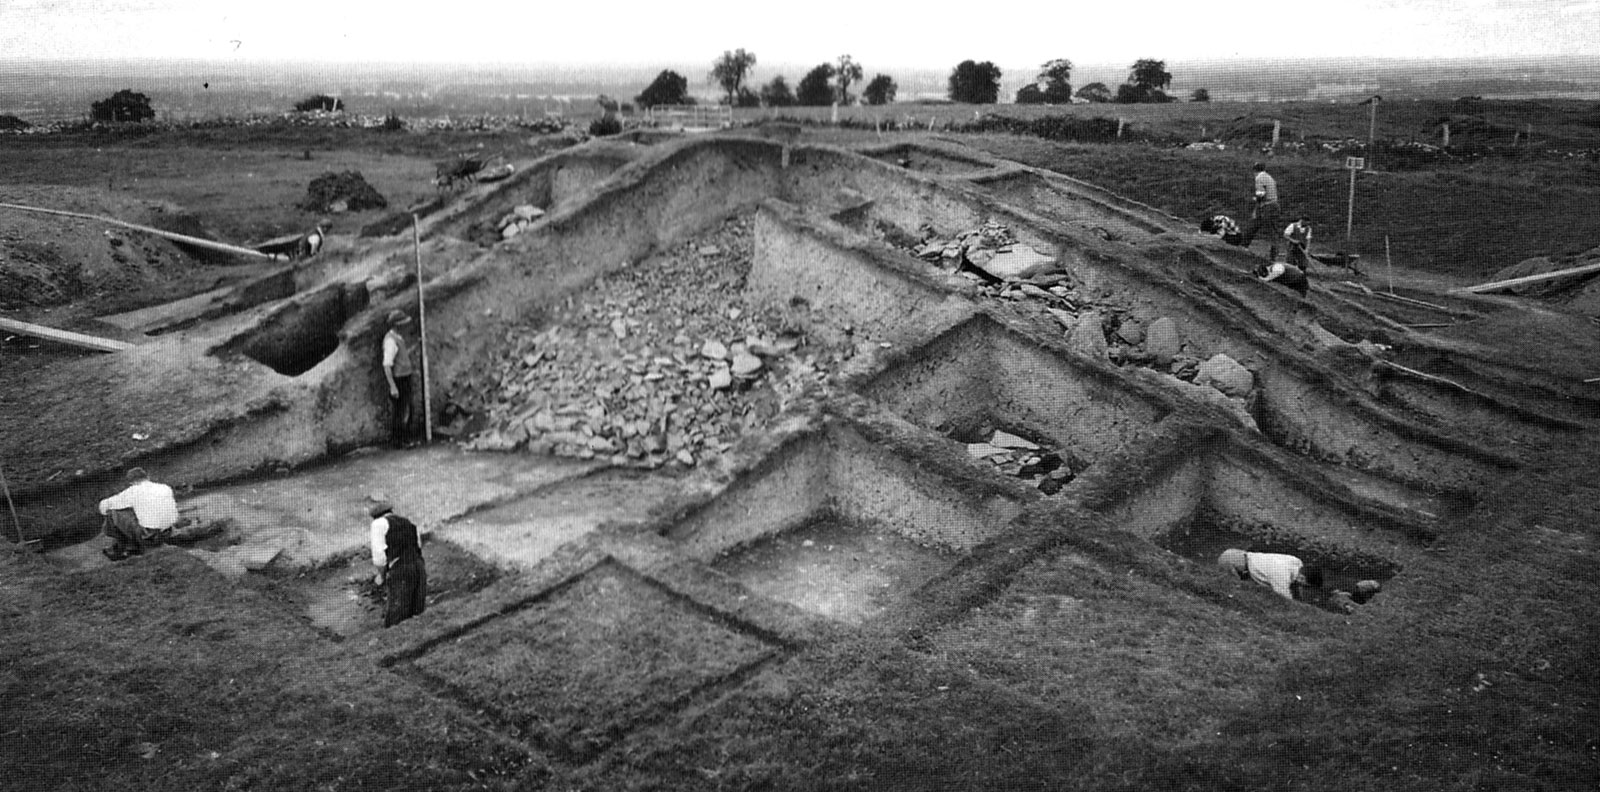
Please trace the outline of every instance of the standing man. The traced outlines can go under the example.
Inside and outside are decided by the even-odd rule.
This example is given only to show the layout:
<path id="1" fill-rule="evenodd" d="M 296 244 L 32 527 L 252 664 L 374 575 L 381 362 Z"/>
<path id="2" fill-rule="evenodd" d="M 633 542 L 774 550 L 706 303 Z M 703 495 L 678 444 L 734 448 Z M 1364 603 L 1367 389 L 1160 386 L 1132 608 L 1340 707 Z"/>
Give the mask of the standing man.
<path id="1" fill-rule="evenodd" d="M 1254 203 L 1251 221 L 1244 235 L 1244 246 L 1248 247 L 1263 227 L 1275 230 L 1280 226 L 1280 210 L 1277 187 L 1274 179 L 1267 171 L 1266 165 L 1261 161 L 1252 165 L 1255 172 L 1253 197 Z M 1278 246 L 1276 234 L 1270 236 L 1269 262 L 1276 261 Z"/>
<path id="2" fill-rule="evenodd" d="M 146 544 L 158 544 L 163 533 L 171 529 L 179 519 L 173 491 L 170 486 L 151 481 L 143 468 L 136 467 L 127 471 L 125 478 L 132 484 L 119 493 L 99 502 L 98 511 L 105 516 L 103 532 L 113 540 L 113 546 L 101 552 L 112 561 L 120 561 L 131 555 L 141 555 Z"/>
<path id="3" fill-rule="evenodd" d="M 1259 584 L 1268 587 L 1284 598 L 1298 599 L 1301 587 L 1320 587 L 1322 579 L 1321 570 L 1306 568 L 1299 558 L 1289 554 L 1249 552 L 1238 549 L 1227 549 L 1218 558 L 1219 565 L 1233 572 L 1242 580 L 1253 580 Z"/>
<path id="4" fill-rule="evenodd" d="M 410 343 L 404 333 L 413 320 L 405 313 L 397 309 L 389 312 L 387 320 L 389 328 L 382 340 L 382 364 L 390 401 L 390 428 L 391 444 L 398 448 L 408 446 L 415 436 L 414 382 L 415 378 Z"/>
<path id="5" fill-rule="evenodd" d="M 378 503 L 368 512 L 373 519 L 370 528 L 370 539 L 373 563 L 377 569 L 373 581 L 385 589 L 384 627 L 389 627 L 413 616 L 423 613 L 426 605 L 427 576 L 417 528 L 411 521 L 393 513 L 392 507 L 386 503 Z"/>

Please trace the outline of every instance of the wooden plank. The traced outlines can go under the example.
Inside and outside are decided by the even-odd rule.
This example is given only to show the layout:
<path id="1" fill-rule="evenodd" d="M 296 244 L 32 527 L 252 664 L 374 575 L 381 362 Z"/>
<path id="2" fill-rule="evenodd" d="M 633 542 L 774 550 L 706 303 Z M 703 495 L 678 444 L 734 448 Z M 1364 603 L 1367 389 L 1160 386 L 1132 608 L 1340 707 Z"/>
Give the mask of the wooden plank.
<path id="1" fill-rule="evenodd" d="M 0 330 L 4 330 L 97 351 L 114 352 L 131 348 L 135 345 L 126 342 L 86 335 L 69 331 L 59 330 L 35 324 L 8 319 L 0 318 Z"/>
<path id="2" fill-rule="evenodd" d="M 259 251 L 176 233 L 106 217 L 82 213 L 5 203 L 0 203 L 0 208 L 24 211 L 96 221 L 115 225 L 165 238 L 175 242 L 242 256 L 274 260 L 273 256 Z"/>
<path id="3" fill-rule="evenodd" d="M 1469 287 L 1462 287 L 1451 291 L 1473 293 L 1482 293 L 1500 290 L 1526 284 L 1539 282 L 1594 272 L 1600 272 L 1600 263 L 1595 263 L 1552 272 L 1487 283 Z"/>

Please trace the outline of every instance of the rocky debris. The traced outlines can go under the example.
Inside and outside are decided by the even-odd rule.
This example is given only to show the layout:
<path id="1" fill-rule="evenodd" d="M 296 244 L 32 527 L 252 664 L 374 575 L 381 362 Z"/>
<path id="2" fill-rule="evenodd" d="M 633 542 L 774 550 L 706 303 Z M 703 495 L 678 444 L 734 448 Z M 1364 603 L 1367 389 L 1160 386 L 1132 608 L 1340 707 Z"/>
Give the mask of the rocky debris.
<path id="1" fill-rule="evenodd" d="M 999 472 L 1036 485 L 1039 490 L 1048 495 L 1054 495 L 1077 475 L 1087 468 L 1087 464 L 1070 454 L 1064 459 L 1059 453 L 1014 434 L 1000 430 L 992 430 L 985 441 L 966 443 L 969 457 L 989 463 Z"/>
<path id="2" fill-rule="evenodd" d="M 953 238 L 946 239 L 935 237 L 930 229 L 924 229 L 923 241 L 914 247 L 912 253 L 918 257 L 954 271 L 960 270 L 964 266 L 976 269 L 999 281 L 1019 281 L 1054 271 L 1057 267 L 1056 260 L 1016 241 L 1008 226 L 989 220 L 979 229 L 961 232 Z"/>
<path id="3" fill-rule="evenodd" d="M 554 310 L 542 326 L 513 328 L 504 340 L 505 354 L 451 386 L 447 399 L 455 415 L 483 415 L 484 428 L 466 441 L 471 448 L 490 450 L 519 449 L 642 467 L 702 465 L 726 452 L 741 434 L 764 425 L 790 405 L 832 389 L 829 377 L 853 351 L 812 345 L 779 309 L 742 303 L 743 283 L 750 263 L 751 239 L 749 218 L 738 217 L 707 233 L 596 281 L 587 291 Z"/>
<path id="4" fill-rule="evenodd" d="M 1252 372 L 1225 354 L 1218 353 L 1199 365 L 1194 380 L 1196 384 L 1209 385 L 1231 398 L 1247 398 L 1254 387 L 1254 377 Z"/>
<path id="5" fill-rule="evenodd" d="M 501 239 L 511 239 L 527 229 L 529 225 L 544 215 L 545 211 L 541 208 L 531 204 L 518 205 L 509 213 L 500 218 L 496 225 L 496 229 L 500 235 Z"/>
<path id="6" fill-rule="evenodd" d="M 306 197 L 296 206 L 304 211 L 320 213 L 338 213 L 346 211 L 360 211 L 387 208 L 388 201 L 367 182 L 359 171 L 345 171 L 341 173 L 327 172 L 317 177 L 309 184 Z"/>

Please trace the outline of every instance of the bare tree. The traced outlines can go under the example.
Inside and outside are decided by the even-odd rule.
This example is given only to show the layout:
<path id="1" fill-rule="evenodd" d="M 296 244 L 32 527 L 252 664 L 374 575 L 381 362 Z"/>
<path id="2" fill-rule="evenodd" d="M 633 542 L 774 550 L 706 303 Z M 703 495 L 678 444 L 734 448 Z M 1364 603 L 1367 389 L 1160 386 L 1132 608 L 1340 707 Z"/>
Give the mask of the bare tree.
<path id="1" fill-rule="evenodd" d="M 735 51 L 725 51 L 714 63 L 710 75 L 711 79 L 720 85 L 727 95 L 727 103 L 731 106 L 736 104 L 744 81 L 756 63 L 756 55 L 741 48 Z"/>

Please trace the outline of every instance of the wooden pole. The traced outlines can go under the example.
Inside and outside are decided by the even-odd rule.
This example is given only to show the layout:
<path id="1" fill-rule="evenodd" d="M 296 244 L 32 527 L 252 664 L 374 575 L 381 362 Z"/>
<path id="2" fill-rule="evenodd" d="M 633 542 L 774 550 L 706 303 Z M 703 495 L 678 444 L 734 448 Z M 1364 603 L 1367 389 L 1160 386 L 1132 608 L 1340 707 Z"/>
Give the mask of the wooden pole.
<path id="1" fill-rule="evenodd" d="M 1600 264 L 1590 264 L 1582 266 L 1546 273 L 1493 282 L 1467 287 L 1452 289 L 1452 292 L 1481 293 L 1495 291 L 1516 286 L 1548 280 L 1600 271 Z"/>
<path id="2" fill-rule="evenodd" d="M 1376 110 L 1379 100 L 1375 95 L 1370 101 L 1369 140 L 1368 148 L 1366 153 L 1369 162 L 1375 162 L 1374 152 L 1375 140 Z"/>
<path id="3" fill-rule="evenodd" d="M 1388 235 L 1385 235 L 1385 249 L 1386 265 L 1388 276 L 1389 291 L 1391 295 L 1394 293 L 1392 274 L 1392 260 L 1390 256 L 1390 239 Z"/>
<path id="4" fill-rule="evenodd" d="M 10 513 L 15 526 L 19 545 L 26 545 L 27 543 L 9 491 L 9 486 L 4 476 L 3 469 L 0 469 L 0 490 L 4 490 L 4 492 Z"/>
<path id="5" fill-rule="evenodd" d="M 1356 168 L 1349 168 L 1350 172 L 1349 194 L 1347 210 L 1347 223 L 1345 252 L 1348 257 L 1353 251 L 1352 241 L 1353 229 L 1353 211 L 1354 195 L 1356 180 Z"/>
<path id="6" fill-rule="evenodd" d="M 0 208 L 3 208 L 84 219 L 107 223 L 155 235 L 177 242 L 233 254 L 270 260 L 274 260 L 273 256 L 255 250 L 188 236 L 150 227 L 126 222 L 107 217 L 88 214 L 5 203 L 0 203 Z"/>
<path id="7" fill-rule="evenodd" d="M 419 343 L 421 350 L 422 388 L 426 441 L 431 443 L 433 436 L 431 409 L 430 380 L 424 294 L 424 284 L 422 262 L 420 247 L 420 228 L 418 216 L 413 212 L 413 224 L 418 302 L 419 326 Z"/>

